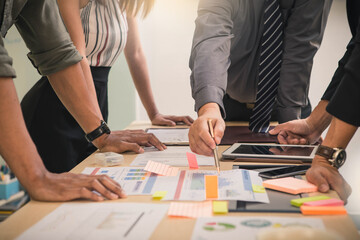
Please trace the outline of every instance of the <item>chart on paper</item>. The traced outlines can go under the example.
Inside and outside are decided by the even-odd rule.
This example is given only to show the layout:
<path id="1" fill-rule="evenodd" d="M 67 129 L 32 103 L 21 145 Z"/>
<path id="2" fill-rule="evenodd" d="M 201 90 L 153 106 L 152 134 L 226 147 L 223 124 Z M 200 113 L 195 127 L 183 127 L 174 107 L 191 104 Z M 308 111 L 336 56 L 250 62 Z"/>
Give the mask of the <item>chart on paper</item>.
<path id="1" fill-rule="evenodd" d="M 157 174 L 148 172 L 142 168 L 130 167 L 108 167 L 100 168 L 86 167 L 82 173 L 86 174 L 95 175 L 99 175 L 103 174 L 107 175 L 114 180 L 119 183 L 127 195 L 152 195 L 156 191 L 163 188 L 168 184 L 175 187 L 178 181 L 178 176 L 170 177 L 166 177 L 158 176 Z"/>
<path id="2" fill-rule="evenodd" d="M 165 214 L 168 208 L 168 204 L 148 204 L 126 203 L 67 203 L 63 204 L 21 235 L 18 239 L 85 239 L 89 240 L 94 239 L 148 239 Z"/>

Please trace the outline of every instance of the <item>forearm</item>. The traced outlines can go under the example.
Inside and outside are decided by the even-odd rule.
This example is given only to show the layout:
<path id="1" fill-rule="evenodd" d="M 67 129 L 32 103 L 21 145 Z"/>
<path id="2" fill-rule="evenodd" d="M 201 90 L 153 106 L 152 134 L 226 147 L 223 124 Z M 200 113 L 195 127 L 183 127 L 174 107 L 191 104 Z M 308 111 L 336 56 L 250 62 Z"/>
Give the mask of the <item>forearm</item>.
<path id="1" fill-rule="evenodd" d="M 159 113 L 159 112 L 156 106 L 151 87 L 149 73 L 145 57 L 142 51 L 137 51 L 139 52 L 128 54 L 130 53 L 125 53 L 126 58 L 132 78 L 142 103 L 150 119 L 152 119 L 155 115 Z"/>
<path id="2" fill-rule="evenodd" d="M 84 131 L 84 132 L 88 133 L 95 129 L 100 125 L 100 121 L 103 119 L 97 101 L 96 96 L 94 96 L 94 87 L 92 82 L 87 81 L 82 70 L 81 64 L 79 63 L 58 72 L 48 76 L 50 82 L 54 90 L 64 105 L 76 120 Z"/>
<path id="3" fill-rule="evenodd" d="M 1 101 L 0 106 L 0 153 L 10 167 L 25 188 L 29 190 L 40 178 L 44 177 L 47 172 L 32 140 L 27 131 L 20 108 L 19 102 L 12 79 L 10 78 L 0 78 L 0 97 Z"/>
<path id="4" fill-rule="evenodd" d="M 331 115 L 326 111 L 326 107 L 328 103 L 329 102 L 325 100 L 321 100 L 306 120 L 313 131 L 319 132 L 319 135 L 328 127 L 332 119 L 332 115 Z"/>
<path id="5" fill-rule="evenodd" d="M 334 117 L 331 122 L 331 123 L 330 127 L 322 144 L 322 145 L 327 146 L 333 148 L 341 148 L 345 149 L 347 146 L 349 142 L 355 133 L 357 129 L 357 127 L 353 125 L 347 123 L 335 117 Z"/>

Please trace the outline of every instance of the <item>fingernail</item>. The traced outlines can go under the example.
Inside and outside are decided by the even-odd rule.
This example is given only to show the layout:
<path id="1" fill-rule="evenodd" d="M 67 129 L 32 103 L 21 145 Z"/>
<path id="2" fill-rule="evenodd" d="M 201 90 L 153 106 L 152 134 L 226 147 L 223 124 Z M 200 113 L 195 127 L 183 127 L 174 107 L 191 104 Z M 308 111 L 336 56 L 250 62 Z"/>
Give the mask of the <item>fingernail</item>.
<path id="1" fill-rule="evenodd" d="M 140 148 L 139 151 L 139 153 L 144 153 L 144 149 L 142 148 Z"/>
<path id="2" fill-rule="evenodd" d="M 324 184 L 322 184 L 321 186 L 320 184 L 319 191 L 322 192 L 327 192 L 328 190 L 328 186 Z"/>
<path id="3" fill-rule="evenodd" d="M 118 199 L 119 197 L 119 196 L 113 193 L 111 193 L 111 199 Z"/>

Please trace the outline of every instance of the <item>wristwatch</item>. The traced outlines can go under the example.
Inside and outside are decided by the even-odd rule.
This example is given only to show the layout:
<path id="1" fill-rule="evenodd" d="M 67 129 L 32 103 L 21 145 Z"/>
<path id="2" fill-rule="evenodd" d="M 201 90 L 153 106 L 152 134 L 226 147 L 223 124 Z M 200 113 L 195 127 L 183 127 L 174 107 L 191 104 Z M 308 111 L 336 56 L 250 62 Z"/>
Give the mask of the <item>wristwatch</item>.
<path id="1" fill-rule="evenodd" d="M 100 126 L 91 132 L 85 135 L 85 137 L 88 142 L 92 142 L 93 141 L 104 134 L 110 134 L 111 132 L 105 121 L 101 120 L 101 122 Z"/>
<path id="2" fill-rule="evenodd" d="M 332 166 L 338 169 L 339 168 L 345 163 L 346 157 L 346 153 L 344 149 L 338 148 L 331 148 L 326 146 L 320 145 L 319 145 L 317 150 L 316 155 L 322 156 L 322 157 L 326 158 L 331 165 Z"/>

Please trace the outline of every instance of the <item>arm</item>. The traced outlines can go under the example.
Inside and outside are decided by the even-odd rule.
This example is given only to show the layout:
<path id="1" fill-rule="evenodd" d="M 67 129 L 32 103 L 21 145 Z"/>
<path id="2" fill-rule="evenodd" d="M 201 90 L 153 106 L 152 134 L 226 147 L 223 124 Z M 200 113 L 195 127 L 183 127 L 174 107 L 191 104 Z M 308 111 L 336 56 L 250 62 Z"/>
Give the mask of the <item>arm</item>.
<path id="1" fill-rule="evenodd" d="M 307 0 L 296 0 L 293 7 L 286 12 L 289 12 L 288 16 L 284 16 L 286 24 L 284 31 L 284 44 L 283 59 L 281 71 L 277 98 L 278 102 L 278 111 L 279 109 L 278 119 L 280 123 L 300 118 L 301 114 L 301 107 L 306 106 L 308 99 L 309 84 L 311 71 L 313 63 L 313 58 L 321 43 L 332 0 L 321 0 L 317 1 Z"/>
<path id="2" fill-rule="evenodd" d="M 47 171 L 28 133 L 24 122 L 22 116 L 17 96 L 13 82 L 11 78 L 6 78 L 0 77 L 0 153 L 13 171 L 21 183 L 28 191 L 32 198 L 37 200 L 54 201 L 66 201 L 79 198 L 84 198 L 97 201 L 105 199 L 103 198 L 114 199 L 125 196 L 120 187 L 117 183 L 106 176 L 94 176 L 78 175 L 69 173 L 59 174 L 53 174 Z M 95 190 L 101 194 L 101 197 L 91 191 Z"/>
<path id="3" fill-rule="evenodd" d="M 340 198 L 345 201 L 351 193 L 351 188 L 349 185 L 340 174 L 338 170 L 330 165 L 328 161 L 324 158 L 320 156 L 316 155 L 312 162 L 311 168 L 307 171 L 306 176 L 309 182 L 316 184 L 320 192 L 327 192 L 331 189 L 335 190 L 339 194 Z M 345 149 L 351 139 L 356 131 L 357 127 L 347 123 L 337 118 L 333 118 L 331 125 L 322 145 L 333 148 L 341 148 Z"/>
<path id="4" fill-rule="evenodd" d="M 216 143 L 220 143 L 222 137 L 225 129 L 225 124 L 221 114 L 224 114 L 223 98 L 226 91 L 227 83 L 227 72 L 230 65 L 230 48 L 231 44 L 233 23 L 232 18 L 234 9 L 238 8 L 238 1 L 225 0 L 213 0 L 211 1 L 200 1 L 198 11 L 198 16 L 195 22 L 196 26 L 193 39 L 193 43 L 189 65 L 192 71 L 191 76 L 191 81 L 192 95 L 195 101 L 195 109 L 198 113 L 198 118 L 191 127 L 189 133 L 190 146 L 193 151 L 200 154 L 208 155 L 212 155 L 212 149 L 216 146 L 210 135 L 207 126 L 207 118 L 213 118 L 215 139 Z"/>
<path id="5" fill-rule="evenodd" d="M 129 28 L 128 33 L 128 37 L 127 44 L 124 51 L 127 62 L 137 91 L 150 119 L 154 125 L 167 125 L 172 126 L 176 125 L 176 122 L 183 122 L 188 125 L 192 124 L 193 120 L 190 116 L 168 116 L 160 114 L 156 106 L 152 92 L 151 88 L 150 79 L 145 56 L 140 41 L 138 27 L 136 19 L 132 16 L 128 16 L 127 20 Z"/>

